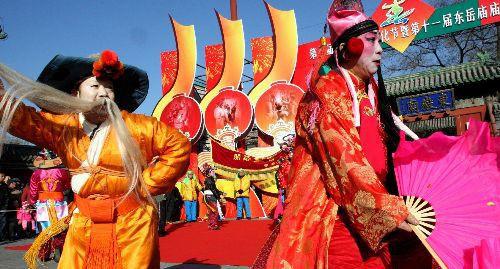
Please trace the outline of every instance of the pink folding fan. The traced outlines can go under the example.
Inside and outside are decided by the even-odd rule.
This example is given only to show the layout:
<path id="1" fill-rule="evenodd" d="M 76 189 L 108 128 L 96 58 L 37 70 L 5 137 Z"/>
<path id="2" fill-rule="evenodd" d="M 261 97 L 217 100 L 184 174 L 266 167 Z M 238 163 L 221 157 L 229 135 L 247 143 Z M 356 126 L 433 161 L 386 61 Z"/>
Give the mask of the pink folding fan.
<path id="1" fill-rule="evenodd" d="M 475 121 L 471 121 L 468 131 L 460 137 L 447 136 L 442 133 L 436 133 L 427 138 L 414 141 L 406 141 L 402 139 L 398 149 L 394 154 L 395 171 L 400 195 L 404 197 L 410 212 L 420 221 L 419 225 L 412 228 L 442 268 L 463 268 L 466 261 L 466 252 L 481 244 L 481 240 L 491 238 L 500 238 L 500 207 L 499 198 L 500 174 L 497 162 L 496 141 L 490 135 L 488 124 Z"/>

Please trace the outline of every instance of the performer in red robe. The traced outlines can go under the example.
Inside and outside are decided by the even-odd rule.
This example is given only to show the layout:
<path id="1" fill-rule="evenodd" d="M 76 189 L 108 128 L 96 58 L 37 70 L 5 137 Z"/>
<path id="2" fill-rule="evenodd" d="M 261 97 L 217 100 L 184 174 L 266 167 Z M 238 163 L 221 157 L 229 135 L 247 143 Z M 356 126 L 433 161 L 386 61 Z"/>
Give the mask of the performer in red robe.
<path id="1" fill-rule="evenodd" d="M 396 149 L 398 133 L 390 108 L 387 104 L 385 89 L 378 89 L 373 77 L 379 68 L 382 50 L 377 24 L 363 14 L 361 3 L 357 1 L 335 0 L 328 14 L 328 22 L 334 54 L 312 77 L 309 90 L 300 102 L 296 119 L 296 144 L 289 177 L 287 198 L 282 222 L 279 227 L 279 233 L 271 236 L 275 240 L 273 244 L 266 244 L 253 268 L 381 268 L 390 267 L 390 256 L 383 238 L 398 227 L 410 231 L 407 221 L 416 224 L 416 220 L 408 212 L 401 198 L 388 193 L 384 183 L 390 171 L 390 151 Z"/>

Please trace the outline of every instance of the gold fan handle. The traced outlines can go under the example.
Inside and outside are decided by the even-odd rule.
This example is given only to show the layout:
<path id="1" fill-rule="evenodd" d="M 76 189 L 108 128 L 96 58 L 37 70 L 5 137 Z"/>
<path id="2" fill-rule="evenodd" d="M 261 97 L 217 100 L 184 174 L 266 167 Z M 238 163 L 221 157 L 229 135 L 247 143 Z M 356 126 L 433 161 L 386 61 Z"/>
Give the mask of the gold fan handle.
<path id="1" fill-rule="evenodd" d="M 426 236 L 414 225 L 410 224 L 409 225 L 413 231 L 417 236 L 425 247 L 436 261 L 441 268 L 443 269 L 447 269 L 447 267 L 441 259 L 433 249 L 428 243 L 426 240 Z"/>

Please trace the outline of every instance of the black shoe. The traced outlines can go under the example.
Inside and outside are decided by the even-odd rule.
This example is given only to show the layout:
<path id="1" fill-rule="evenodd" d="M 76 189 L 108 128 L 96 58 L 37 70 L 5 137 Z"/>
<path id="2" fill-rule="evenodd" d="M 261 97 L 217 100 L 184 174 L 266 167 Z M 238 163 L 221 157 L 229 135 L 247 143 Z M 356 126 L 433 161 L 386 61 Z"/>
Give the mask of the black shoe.
<path id="1" fill-rule="evenodd" d="M 237 217 L 236 220 L 241 220 L 243 218 L 241 217 Z"/>
<path id="2" fill-rule="evenodd" d="M 247 220 L 251 220 L 251 217 L 246 217 Z"/>
<path id="3" fill-rule="evenodd" d="M 158 233 L 159 237 L 163 237 L 167 235 L 167 232 L 165 231 L 159 231 Z"/>

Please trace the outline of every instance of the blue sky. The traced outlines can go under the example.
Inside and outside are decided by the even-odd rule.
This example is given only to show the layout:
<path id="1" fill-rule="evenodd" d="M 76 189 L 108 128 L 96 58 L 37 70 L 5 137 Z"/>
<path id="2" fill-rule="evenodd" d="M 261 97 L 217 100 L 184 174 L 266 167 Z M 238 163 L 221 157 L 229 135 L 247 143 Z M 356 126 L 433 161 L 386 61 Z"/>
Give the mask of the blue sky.
<path id="1" fill-rule="evenodd" d="M 86 56 L 108 49 L 115 50 L 123 62 L 137 66 L 147 71 L 150 79 L 150 88 L 148 96 L 137 112 L 150 115 L 161 95 L 160 62 L 160 51 L 175 50 L 175 42 L 168 15 L 172 15 L 179 22 L 186 25 L 195 24 L 198 49 L 198 62 L 204 66 L 204 46 L 223 42 L 222 41 L 214 9 L 226 17 L 230 17 L 229 0 L 157 0 L 153 1 L 113 0 L 49 0 L 45 1 L 35 0 L 24 0 L 8 1 L 4 0 L 0 5 L 0 14 L 5 30 L 9 35 L 8 39 L 0 41 L 0 61 L 35 80 L 43 68 L 56 54 L 75 56 Z M 299 43 L 309 42 L 321 36 L 327 10 L 331 0 L 269 0 L 270 5 L 283 10 L 295 9 L 299 34 Z M 261 0 L 238 0 L 238 16 L 243 20 L 245 32 L 247 59 L 251 59 L 250 46 L 250 38 L 272 35 L 272 31 L 265 7 Z M 380 1 L 363 0 L 367 14 L 371 14 Z M 250 76 L 251 69 L 244 71 Z"/>

